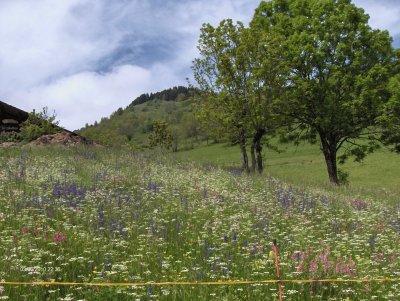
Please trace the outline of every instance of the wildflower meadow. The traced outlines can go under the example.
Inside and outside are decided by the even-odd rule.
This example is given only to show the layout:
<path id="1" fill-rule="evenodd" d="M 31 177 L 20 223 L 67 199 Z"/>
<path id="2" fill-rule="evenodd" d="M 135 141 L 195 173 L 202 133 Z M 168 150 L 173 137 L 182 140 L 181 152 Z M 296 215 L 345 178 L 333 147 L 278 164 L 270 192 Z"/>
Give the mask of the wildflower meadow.
<path id="1" fill-rule="evenodd" d="M 356 279 L 400 279 L 400 207 L 398 201 L 378 199 L 371 196 L 351 195 L 330 190 L 292 186 L 270 176 L 249 176 L 236 170 L 176 161 L 159 155 L 141 155 L 127 150 L 81 147 L 49 147 L 43 148 L 0 149 L 0 300 L 279 300 L 277 283 L 264 281 L 277 279 L 272 240 L 277 240 L 281 280 L 331 279 L 347 280 Z M 400 282 L 391 281 L 332 282 L 282 282 L 283 300 L 399 300 Z M 46 282 L 46 285 L 31 285 L 32 282 Z"/>

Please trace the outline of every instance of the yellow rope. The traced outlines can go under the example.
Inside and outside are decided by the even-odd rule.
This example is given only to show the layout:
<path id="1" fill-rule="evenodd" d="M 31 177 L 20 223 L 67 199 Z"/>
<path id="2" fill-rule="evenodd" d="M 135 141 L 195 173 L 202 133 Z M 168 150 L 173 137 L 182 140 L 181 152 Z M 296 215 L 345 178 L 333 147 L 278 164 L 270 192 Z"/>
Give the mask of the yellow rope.
<path id="1" fill-rule="evenodd" d="M 46 286 L 106 286 L 110 287 L 127 286 L 184 286 L 191 285 L 189 286 L 200 285 L 228 285 L 251 284 L 256 284 L 279 283 L 277 282 L 286 283 L 313 283 L 317 282 L 324 283 L 353 282 L 361 283 L 364 282 L 400 282 L 400 278 L 362 278 L 360 279 L 308 279 L 286 280 L 267 280 L 253 281 L 243 280 L 233 281 L 235 280 L 227 281 L 203 282 L 143 282 L 121 283 L 95 283 L 63 282 L 0 282 L 0 285 L 23 285 Z"/>

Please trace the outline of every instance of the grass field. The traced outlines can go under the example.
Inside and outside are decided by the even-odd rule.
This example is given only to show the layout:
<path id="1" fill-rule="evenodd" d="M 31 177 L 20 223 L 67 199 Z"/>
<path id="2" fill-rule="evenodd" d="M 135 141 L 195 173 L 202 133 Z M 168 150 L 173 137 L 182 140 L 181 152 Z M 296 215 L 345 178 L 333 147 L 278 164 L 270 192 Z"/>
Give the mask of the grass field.
<path id="1" fill-rule="evenodd" d="M 67 148 L 52 148 L 1 149 L 0 188 L 0 281 L 5 282 L 35 282 L 39 281 L 91 283 L 142 283 L 135 286 L 110 287 L 77 285 L 73 286 L 46 286 L 0 285 L 0 300 L 277 300 L 277 285 L 273 283 L 222 285 L 155 285 L 160 282 L 205 282 L 241 280 L 259 281 L 276 279 L 272 240 L 277 239 L 280 256 L 280 271 L 283 279 L 313 279 L 400 278 L 400 210 L 398 200 L 376 195 L 354 195 L 350 189 L 337 190 L 314 186 L 293 185 L 272 176 L 251 177 L 222 169 L 217 166 L 195 164 L 151 154 L 141 155 L 123 149 Z M 395 282 L 341 283 L 287 283 L 283 285 L 284 300 L 398 300 L 399 281 Z M 218 158 L 212 148 L 205 148 L 203 156 L 214 154 L 211 161 L 216 163 Z M 200 156 L 193 150 L 186 158 Z M 228 167 L 235 161 L 220 161 Z M 300 175 L 301 164 L 293 163 Z M 225 154 L 234 154 L 225 149 Z M 290 155 L 284 161 L 290 162 Z"/>
<path id="2" fill-rule="evenodd" d="M 264 150 L 263 153 L 266 173 L 296 185 L 308 186 L 325 187 L 330 186 L 328 176 L 324 159 L 318 145 L 312 145 L 304 143 L 298 146 L 291 144 L 279 144 L 280 154 L 272 150 Z M 400 194 L 400 187 L 399 183 L 400 175 L 400 155 L 394 153 L 384 148 L 383 148 L 370 155 L 368 155 L 362 163 L 355 162 L 350 159 L 343 165 L 339 165 L 339 168 L 349 173 L 349 188 L 363 192 Z M 210 163 L 228 167 L 233 166 L 240 167 L 241 160 L 239 147 L 220 144 L 200 147 L 189 151 L 178 152 L 177 157 L 184 160 L 200 162 L 204 164 Z"/>

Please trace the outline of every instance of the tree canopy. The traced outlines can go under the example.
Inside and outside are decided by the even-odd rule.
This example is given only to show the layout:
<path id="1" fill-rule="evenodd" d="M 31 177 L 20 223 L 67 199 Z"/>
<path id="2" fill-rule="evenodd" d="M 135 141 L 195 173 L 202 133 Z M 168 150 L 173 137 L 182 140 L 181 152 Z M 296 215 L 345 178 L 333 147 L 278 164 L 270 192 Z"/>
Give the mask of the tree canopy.
<path id="1" fill-rule="evenodd" d="M 376 119 L 379 115 L 380 109 L 389 99 L 388 82 L 391 76 L 390 66 L 393 55 L 390 35 L 385 31 L 373 30 L 368 24 L 368 15 L 347 0 L 331 0 L 327 1 L 307 0 L 286 1 L 279 0 L 268 2 L 262 2 L 256 12 L 252 25 L 268 31 L 277 31 L 286 37 L 283 47 L 286 61 L 290 70 L 287 80 L 286 95 L 279 107 L 279 111 L 294 126 L 300 129 L 301 135 L 311 141 L 319 139 L 331 182 L 338 183 L 337 158 L 338 149 L 345 148 L 342 161 L 350 155 L 355 155 L 357 160 L 363 159 L 367 152 L 373 151 L 377 146 L 374 136 L 377 132 Z M 366 143 L 360 143 L 360 138 L 367 138 Z"/>
<path id="2" fill-rule="evenodd" d="M 389 90 L 391 94 L 391 97 L 389 101 L 385 106 L 382 115 L 378 117 L 378 121 L 383 128 L 383 132 L 381 138 L 383 143 L 387 145 L 392 146 L 394 151 L 400 154 L 400 74 L 391 79 L 389 86 Z"/>
<path id="3" fill-rule="evenodd" d="M 156 121 L 153 123 L 153 127 L 152 132 L 149 137 L 150 142 L 150 146 L 153 147 L 159 146 L 161 150 L 165 150 L 164 149 L 168 150 L 172 148 L 173 138 L 173 136 L 169 128 L 168 129 L 168 124 L 164 121 Z"/>
<path id="4" fill-rule="evenodd" d="M 227 19 L 221 22 L 219 26 L 215 28 L 209 24 L 205 24 L 201 30 L 201 34 L 198 48 L 202 57 L 195 60 L 193 68 L 195 78 L 201 88 L 206 95 L 203 99 L 202 112 L 199 116 L 207 116 L 205 118 L 215 120 L 219 127 L 231 133 L 232 139 L 239 142 L 242 154 L 242 166 L 244 170 L 249 170 L 246 148 L 246 119 L 247 115 L 250 89 L 250 72 L 246 70 L 248 66 L 247 62 L 247 58 L 241 46 L 241 38 L 244 31 L 244 27 L 242 23 L 233 24 L 232 20 Z"/>
<path id="5" fill-rule="evenodd" d="M 337 161 L 345 161 L 350 155 L 359 161 L 379 146 L 377 142 L 382 131 L 380 120 L 386 120 L 394 129 L 398 129 L 398 77 L 392 77 L 396 74 L 394 66 L 395 52 L 391 45 L 392 40 L 387 31 L 374 30 L 368 24 L 369 15 L 348 0 L 273 0 L 268 2 L 262 1 L 256 11 L 250 26 L 246 29 L 240 22 L 236 26 L 229 20 L 225 20 L 216 28 L 204 24 L 199 44 L 201 58 L 194 62 L 195 77 L 201 88 L 212 90 L 214 105 L 209 101 L 203 106 L 208 113 L 225 121 L 238 131 L 243 131 L 244 139 L 253 135 L 259 129 L 264 130 L 285 124 L 287 137 L 294 139 L 305 139 L 313 143 L 319 142 L 324 156 L 330 181 L 339 184 Z M 386 142 L 391 143 L 395 136 L 386 134 Z M 381 119 L 382 111 L 387 112 L 387 118 Z"/>
<path id="6" fill-rule="evenodd" d="M 203 92 L 208 93 L 207 97 L 202 97 L 200 116 L 206 124 L 214 123 L 220 131 L 224 131 L 230 133 L 233 140 L 239 143 L 242 154 L 242 164 L 243 168 L 250 171 L 246 147 L 246 139 L 251 137 L 251 170 L 256 170 L 256 164 L 260 173 L 263 168 L 261 150 L 261 140 L 265 134 L 273 130 L 276 126 L 276 119 L 271 118 L 271 109 L 272 103 L 278 95 L 283 84 L 281 81 L 284 68 L 279 52 L 280 36 L 276 35 L 271 35 L 258 29 L 246 28 L 239 22 L 235 24 L 230 20 L 223 20 L 217 28 L 205 23 L 202 29 L 199 44 L 199 49 L 202 56 L 194 61 L 195 78 Z"/>

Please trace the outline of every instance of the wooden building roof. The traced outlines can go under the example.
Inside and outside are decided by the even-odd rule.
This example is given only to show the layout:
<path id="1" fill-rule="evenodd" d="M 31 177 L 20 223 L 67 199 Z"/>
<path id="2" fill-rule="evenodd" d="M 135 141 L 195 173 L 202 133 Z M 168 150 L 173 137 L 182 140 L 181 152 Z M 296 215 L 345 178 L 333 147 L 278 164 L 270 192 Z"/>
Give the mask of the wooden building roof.
<path id="1" fill-rule="evenodd" d="M 11 120 L 15 120 L 19 123 L 21 123 L 28 119 L 29 115 L 28 113 L 24 111 L 1 101 L 0 102 L 0 123 L 6 123 Z"/>
<path id="2" fill-rule="evenodd" d="M 22 123 L 28 119 L 29 115 L 27 112 L 10 105 L 4 102 L 0 101 L 0 132 L 5 131 L 18 131 L 21 123 Z M 63 131 L 73 136 L 78 136 L 85 140 L 87 140 L 86 138 L 82 137 L 78 134 L 68 130 L 62 128 L 56 125 L 52 125 L 58 128 Z"/>

